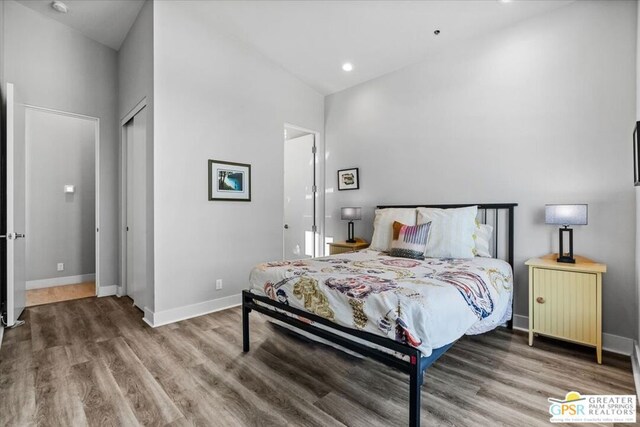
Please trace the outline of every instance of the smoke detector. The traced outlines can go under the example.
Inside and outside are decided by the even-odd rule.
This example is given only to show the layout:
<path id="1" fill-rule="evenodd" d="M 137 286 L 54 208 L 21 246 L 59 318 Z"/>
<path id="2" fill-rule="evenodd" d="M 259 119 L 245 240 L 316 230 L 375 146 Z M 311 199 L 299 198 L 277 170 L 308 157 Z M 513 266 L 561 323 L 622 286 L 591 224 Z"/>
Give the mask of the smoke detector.
<path id="1" fill-rule="evenodd" d="M 66 4 L 60 1 L 54 1 L 51 3 L 51 7 L 56 11 L 60 13 L 66 14 L 68 12 L 68 8 Z"/>

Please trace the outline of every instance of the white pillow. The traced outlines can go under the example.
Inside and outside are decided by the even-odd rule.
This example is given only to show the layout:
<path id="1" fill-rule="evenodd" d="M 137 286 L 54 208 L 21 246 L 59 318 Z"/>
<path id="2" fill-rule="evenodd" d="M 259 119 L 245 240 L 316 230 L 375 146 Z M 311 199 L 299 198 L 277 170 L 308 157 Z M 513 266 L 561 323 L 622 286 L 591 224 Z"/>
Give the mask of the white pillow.
<path id="1" fill-rule="evenodd" d="M 493 227 L 489 225 L 485 224 L 477 223 L 476 231 L 474 235 L 475 243 L 475 255 L 479 257 L 486 257 L 491 258 L 492 256 L 490 252 L 490 243 L 492 236 L 493 231 Z"/>
<path id="2" fill-rule="evenodd" d="M 374 227 L 374 231 L 371 243 L 369 249 L 380 251 L 387 251 L 391 249 L 392 235 L 392 224 L 396 221 L 406 225 L 412 226 L 416 225 L 416 210 L 413 208 L 389 208 L 385 209 L 377 209 L 375 212 Z"/>
<path id="3" fill-rule="evenodd" d="M 425 252 L 425 257 L 432 258 L 474 258 L 475 242 L 473 236 L 477 228 L 476 224 L 477 206 L 470 207 L 453 209 L 425 208 L 418 208 L 418 224 L 432 222 L 430 233 Z"/>

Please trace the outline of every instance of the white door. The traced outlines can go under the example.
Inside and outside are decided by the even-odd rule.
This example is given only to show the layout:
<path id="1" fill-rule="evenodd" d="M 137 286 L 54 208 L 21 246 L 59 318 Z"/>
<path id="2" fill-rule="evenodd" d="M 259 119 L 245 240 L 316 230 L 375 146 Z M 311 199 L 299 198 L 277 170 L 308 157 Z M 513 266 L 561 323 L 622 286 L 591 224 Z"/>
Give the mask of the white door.
<path id="1" fill-rule="evenodd" d="M 25 107 L 16 103 L 17 97 L 12 83 L 8 83 L 6 93 L 7 97 L 6 112 L 7 137 L 6 148 L 6 182 L 7 228 L 5 232 L 7 247 L 7 326 L 14 325 L 24 309 L 26 300 L 25 271 L 25 237 L 24 233 L 26 220 L 25 197 L 25 151 L 24 147 L 25 115 Z"/>
<path id="2" fill-rule="evenodd" d="M 284 158 L 284 227 L 283 234 L 284 252 L 283 256 L 285 260 L 307 258 L 316 256 L 315 191 L 315 136 L 312 132 L 305 135 L 290 139 L 285 139 Z"/>
<path id="3" fill-rule="evenodd" d="M 146 108 L 142 108 L 125 126 L 126 166 L 126 271 L 127 293 L 133 300 L 137 307 L 144 310 L 146 303 L 147 280 L 146 273 L 147 263 L 146 242 L 147 238 L 146 217 L 146 128 L 147 124 L 146 113 Z"/>

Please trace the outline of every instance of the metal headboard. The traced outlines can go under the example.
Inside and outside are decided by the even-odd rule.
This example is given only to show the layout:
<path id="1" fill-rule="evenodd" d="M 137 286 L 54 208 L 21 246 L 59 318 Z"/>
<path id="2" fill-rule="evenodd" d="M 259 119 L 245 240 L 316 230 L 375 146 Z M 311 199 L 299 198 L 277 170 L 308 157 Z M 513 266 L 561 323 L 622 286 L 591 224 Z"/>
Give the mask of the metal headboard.
<path id="1" fill-rule="evenodd" d="M 492 255 L 496 258 L 500 258 L 500 242 L 499 238 L 500 232 L 500 212 L 506 212 L 507 222 L 506 227 L 507 241 L 505 259 L 511 266 L 513 274 L 514 285 L 512 303 L 512 316 L 514 315 L 515 301 L 515 277 L 514 254 L 514 208 L 519 205 L 516 203 L 501 203 L 499 204 L 434 204 L 402 205 L 383 205 L 377 206 L 378 209 L 391 208 L 417 208 L 421 207 L 446 209 L 467 207 L 472 206 L 478 206 L 478 220 L 486 225 L 488 220 L 493 223 L 494 232 L 493 233 L 493 246 Z M 513 328 L 513 318 L 506 323 L 509 329 Z"/>
<path id="2" fill-rule="evenodd" d="M 504 260 L 508 262 L 515 272 L 514 261 L 514 208 L 519 205 L 516 203 L 498 203 L 496 204 L 427 204 L 405 205 L 381 205 L 377 206 L 378 209 L 393 208 L 417 208 L 421 207 L 428 208 L 438 208 L 442 209 L 459 208 L 473 206 L 478 206 L 478 220 L 482 223 L 492 225 L 494 229 L 492 242 L 493 246 L 491 252 L 495 258 L 501 258 L 500 254 L 504 254 Z M 499 239 L 503 237 L 501 233 L 501 217 L 506 220 L 506 224 L 503 223 L 502 232 L 506 232 L 506 251 L 501 247 L 501 243 L 505 243 Z"/>

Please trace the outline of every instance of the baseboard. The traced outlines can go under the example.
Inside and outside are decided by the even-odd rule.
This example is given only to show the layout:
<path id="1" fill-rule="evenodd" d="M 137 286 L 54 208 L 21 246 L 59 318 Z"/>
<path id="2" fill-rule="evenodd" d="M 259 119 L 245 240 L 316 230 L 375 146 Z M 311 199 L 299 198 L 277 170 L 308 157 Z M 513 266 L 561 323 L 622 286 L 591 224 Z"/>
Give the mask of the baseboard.
<path id="1" fill-rule="evenodd" d="M 631 356 L 634 350 L 634 340 L 629 338 L 624 337 L 611 334 L 603 333 L 603 350 L 624 355 Z"/>
<path id="2" fill-rule="evenodd" d="M 110 286 L 98 286 L 97 296 L 99 297 L 103 297 L 116 295 L 118 290 L 118 286 L 116 285 L 112 285 Z"/>
<path id="3" fill-rule="evenodd" d="M 638 399 L 640 399 L 640 348 L 638 342 L 634 342 L 634 349 L 633 353 L 631 357 L 632 363 L 632 367 L 636 392 Z"/>
<path id="4" fill-rule="evenodd" d="M 143 321 L 149 325 L 149 326 L 154 327 L 154 312 L 148 308 L 146 306 L 143 311 L 144 312 Z"/>
<path id="5" fill-rule="evenodd" d="M 523 331 L 528 332 L 529 327 L 529 323 L 528 316 L 516 315 L 514 313 L 513 318 L 513 328 L 518 330 L 522 330 Z"/>
<path id="6" fill-rule="evenodd" d="M 628 356 L 631 356 L 634 350 L 634 340 L 629 338 L 628 338 L 606 333 L 602 333 L 603 346 L 603 350 Z M 514 322 L 513 325 L 514 329 L 528 332 L 529 328 L 529 323 L 528 316 L 514 315 L 513 318 Z"/>
<path id="7" fill-rule="evenodd" d="M 46 288 L 50 287 L 59 286 L 82 283 L 84 282 L 95 281 L 96 275 L 94 274 L 84 274 L 82 275 L 78 275 L 36 280 L 28 281 L 26 283 L 26 289 L 28 290 Z"/>
<path id="8" fill-rule="evenodd" d="M 171 309 L 158 312 L 154 312 L 145 307 L 143 320 L 152 327 L 157 327 L 199 316 L 235 307 L 241 304 L 241 294 L 237 294 L 217 299 L 203 302 L 195 304 Z"/>

